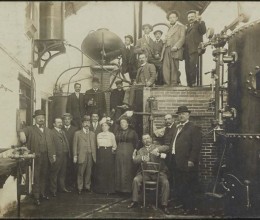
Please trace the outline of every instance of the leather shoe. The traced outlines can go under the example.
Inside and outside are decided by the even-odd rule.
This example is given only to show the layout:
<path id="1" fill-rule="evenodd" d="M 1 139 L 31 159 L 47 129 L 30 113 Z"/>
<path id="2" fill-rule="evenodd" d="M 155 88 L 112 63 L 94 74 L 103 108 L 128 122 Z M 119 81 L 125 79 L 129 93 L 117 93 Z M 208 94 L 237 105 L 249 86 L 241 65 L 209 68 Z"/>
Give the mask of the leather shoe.
<path id="1" fill-rule="evenodd" d="M 49 197 L 45 195 L 41 195 L 41 199 L 47 200 L 51 199 Z"/>
<path id="2" fill-rule="evenodd" d="M 184 206 L 180 203 L 176 203 L 174 207 L 176 209 L 182 208 Z"/>
<path id="3" fill-rule="evenodd" d="M 36 199 L 35 201 L 35 205 L 38 206 L 41 204 L 39 199 Z"/>
<path id="4" fill-rule="evenodd" d="M 86 194 L 87 193 L 91 193 L 92 191 L 89 189 L 85 189 Z"/>
<path id="5" fill-rule="evenodd" d="M 70 193 L 71 191 L 65 188 L 61 190 L 61 192 L 66 193 Z"/>
<path id="6" fill-rule="evenodd" d="M 52 196 L 55 197 L 57 196 L 56 192 L 52 192 Z"/>
<path id="7" fill-rule="evenodd" d="M 131 209 L 129 208 L 135 208 L 139 205 L 138 204 L 137 202 L 133 202 L 129 205 L 128 206 L 127 208 Z"/>
<path id="8" fill-rule="evenodd" d="M 168 215 L 170 214 L 169 210 L 168 210 L 167 206 L 162 206 L 162 209 L 165 214 Z"/>

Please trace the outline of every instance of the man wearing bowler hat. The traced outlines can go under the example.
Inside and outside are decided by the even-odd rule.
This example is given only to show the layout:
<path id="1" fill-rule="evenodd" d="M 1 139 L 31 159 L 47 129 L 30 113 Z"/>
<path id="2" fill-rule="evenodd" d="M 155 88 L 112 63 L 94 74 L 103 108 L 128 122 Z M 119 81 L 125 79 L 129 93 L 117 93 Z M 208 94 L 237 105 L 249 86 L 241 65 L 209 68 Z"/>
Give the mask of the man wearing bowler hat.
<path id="1" fill-rule="evenodd" d="M 163 48 L 163 42 L 161 38 L 161 37 L 163 33 L 161 30 L 157 30 L 155 31 L 154 32 L 155 39 L 154 44 L 154 64 L 156 68 L 157 76 L 156 85 L 162 85 L 165 83 L 163 83 L 162 66 L 161 55 Z"/>
<path id="2" fill-rule="evenodd" d="M 144 34 L 142 38 L 138 39 L 135 48 L 135 52 L 139 54 L 142 53 L 146 53 L 148 57 L 148 63 L 153 63 L 154 59 L 154 42 L 150 36 L 150 32 L 151 33 L 153 29 L 152 25 L 148 24 L 144 24 L 142 27 Z"/>
<path id="3" fill-rule="evenodd" d="M 173 11 L 168 12 L 166 16 L 170 23 L 170 27 L 167 33 L 166 34 L 164 41 L 164 46 L 162 54 L 163 54 L 162 58 L 163 62 L 163 75 L 166 85 L 171 86 L 177 86 L 179 82 L 180 84 L 179 76 L 180 78 L 179 65 L 179 61 L 184 59 L 183 58 L 183 46 L 185 39 L 185 33 L 186 27 L 178 21 L 179 17 L 180 16 L 178 11 L 173 10 Z"/>
<path id="4" fill-rule="evenodd" d="M 35 153 L 34 174 L 34 183 L 32 189 L 33 194 L 35 199 L 35 204 L 40 206 L 40 198 L 48 200 L 50 198 L 46 194 L 45 189 L 46 191 L 46 184 L 48 176 L 48 165 L 49 161 L 52 165 L 56 160 L 56 154 L 51 132 L 50 128 L 45 127 L 45 112 L 42 110 L 36 110 L 33 116 L 35 120 L 35 125 L 26 127 L 20 131 L 20 141 L 27 144 L 28 148 L 31 152 L 31 153 Z"/>
<path id="5" fill-rule="evenodd" d="M 198 171 L 199 159 L 200 151 L 202 143 L 202 137 L 201 133 L 200 128 L 196 126 L 191 122 L 189 121 L 190 113 L 189 109 L 185 106 L 180 106 L 177 111 L 179 122 L 174 128 L 173 132 L 173 136 L 172 140 L 170 144 L 171 159 L 170 164 L 170 169 L 173 176 L 174 187 L 176 191 L 177 201 L 175 205 L 176 208 L 181 206 L 188 211 L 194 209 L 195 201 L 195 190 L 198 185 Z"/>
<path id="6" fill-rule="evenodd" d="M 122 68 L 121 72 L 123 75 L 124 77 L 124 74 L 129 73 L 129 78 L 130 76 L 131 81 L 135 80 L 137 71 L 137 60 L 136 55 L 134 51 L 134 46 L 130 45 L 133 44 L 133 37 L 130 35 L 126 35 L 125 38 L 125 45 L 119 49 L 114 51 L 110 52 L 104 54 L 107 58 L 117 56 L 122 56 L 122 63 L 121 68 Z"/>
<path id="7" fill-rule="evenodd" d="M 188 86 L 191 87 L 196 85 L 196 80 L 198 72 L 198 57 L 199 59 L 198 48 L 199 44 L 203 41 L 203 36 L 206 32 L 206 29 L 205 22 L 201 20 L 201 18 L 197 13 L 195 10 L 191 10 L 187 12 L 187 17 L 188 21 L 185 39 L 184 50 L 185 66 L 187 82 Z"/>

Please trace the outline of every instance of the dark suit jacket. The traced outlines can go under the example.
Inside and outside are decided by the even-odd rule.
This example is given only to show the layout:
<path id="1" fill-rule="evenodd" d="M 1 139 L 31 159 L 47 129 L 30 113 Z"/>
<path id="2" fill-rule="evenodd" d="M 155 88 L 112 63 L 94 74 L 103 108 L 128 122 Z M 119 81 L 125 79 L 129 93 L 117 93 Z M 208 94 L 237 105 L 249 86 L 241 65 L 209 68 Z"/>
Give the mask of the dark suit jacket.
<path id="1" fill-rule="evenodd" d="M 113 51 L 106 54 L 106 57 L 112 57 L 122 55 L 122 74 L 126 73 L 128 72 L 134 74 L 132 75 L 136 75 L 137 67 L 137 60 L 133 45 L 132 47 L 131 45 L 130 48 L 129 55 L 125 46 L 117 50 Z"/>
<path id="2" fill-rule="evenodd" d="M 197 21 L 196 20 L 192 26 L 188 25 L 187 26 L 186 34 L 185 39 L 185 47 L 184 45 L 185 50 L 185 54 L 191 54 L 196 52 L 197 54 L 198 50 L 198 47 L 201 41 L 202 43 L 203 39 L 203 35 L 206 33 L 206 29 L 205 22 L 203 21 L 199 22 Z"/>
<path id="3" fill-rule="evenodd" d="M 45 135 L 46 142 L 47 146 L 48 157 L 50 162 L 53 163 L 53 155 L 56 155 L 56 153 L 52 137 L 52 134 L 50 129 L 45 127 L 44 129 L 44 133 L 41 132 L 39 128 L 35 125 L 31 126 L 26 127 L 22 130 L 25 134 L 27 142 L 28 149 L 37 156 L 40 155 L 39 141 L 41 137 Z"/>
<path id="4" fill-rule="evenodd" d="M 91 124 L 89 130 L 94 132 L 97 137 L 97 133 L 98 134 L 103 131 L 102 130 L 100 123 L 99 125 L 99 122 L 97 126 L 95 130 L 91 121 Z"/>
<path id="5" fill-rule="evenodd" d="M 154 64 L 146 63 L 143 67 L 139 67 L 136 78 L 136 82 L 139 83 L 145 84 L 146 83 L 145 79 L 146 80 L 148 81 L 146 82 L 151 82 L 151 85 L 153 85 L 155 81 L 156 77 L 156 70 Z"/>
<path id="6" fill-rule="evenodd" d="M 68 98 L 66 110 L 67 113 L 71 113 L 74 119 L 80 119 L 84 116 L 85 112 L 84 101 L 84 95 L 80 93 L 79 96 L 79 100 L 74 92 L 72 94 L 68 96 Z"/>
<path id="7" fill-rule="evenodd" d="M 84 132 L 83 130 L 78 130 L 80 131 L 76 131 L 74 136 L 73 143 L 73 156 L 77 156 L 78 157 L 78 161 L 77 161 L 79 164 L 84 162 L 86 159 L 86 155 L 87 149 L 86 147 L 88 143 L 88 137 Z M 92 153 L 92 157 L 95 163 L 96 161 L 96 136 L 94 132 L 90 131 L 90 141 Z"/>
<path id="8" fill-rule="evenodd" d="M 202 144 L 202 135 L 199 127 L 195 126 L 192 122 L 188 122 L 182 129 L 178 135 L 175 144 L 175 155 L 177 167 L 182 170 L 186 171 L 193 170 L 197 170 L 198 168 L 199 159 L 200 151 Z M 172 149 L 173 142 L 177 132 L 177 128 L 175 124 L 174 129 L 174 134 L 171 143 L 171 147 Z M 188 161 L 192 161 L 193 162 L 195 166 L 192 168 L 188 168 Z"/>
<path id="9" fill-rule="evenodd" d="M 154 53 L 153 48 L 154 50 L 154 42 L 150 37 L 148 41 L 147 41 L 145 37 L 143 36 L 142 38 L 138 39 L 135 47 L 135 53 L 139 53 L 146 52 L 148 55 L 148 61 L 154 60 L 153 59 Z"/>
<path id="10" fill-rule="evenodd" d="M 89 89 L 91 90 L 87 90 L 85 94 L 85 106 L 87 114 L 90 115 L 93 113 L 91 112 L 97 111 L 99 115 L 100 118 L 103 117 L 103 114 L 106 113 L 106 103 L 104 91 L 103 93 L 102 90 L 98 89 L 96 93 L 93 89 Z M 94 106 L 92 106 L 88 105 L 89 100 L 90 100 L 93 99 L 94 101 Z"/>
<path id="11" fill-rule="evenodd" d="M 115 109 L 116 111 L 117 106 L 119 106 L 123 104 L 124 94 L 125 96 L 125 91 L 123 89 L 120 91 L 117 89 L 113 89 L 111 93 L 110 100 L 110 110 Z"/>
<path id="12" fill-rule="evenodd" d="M 51 131 L 52 133 L 53 142 L 56 150 L 56 154 L 57 156 L 61 155 L 64 151 L 64 147 L 66 148 L 70 156 L 70 152 L 69 143 L 63 130 L 62 131 L 61 129 L 62 133 L 61 135 L 54 127 Z"/>
<path id="13" fill-rule="evenodd" d="M 159 42 L 155 41 L 154 42 L 154 49 L 153 49 L 155 54 L 159 54 L 161 57 L 161 53 L 163 48 L 163 42 L 160 38 Z"/>
<path id="14" fill-rule="evenodd" d="M 75 132 L 78 130 L 77 127 L 76 127 L 72 125 L 71 125 L 68 131 L 63 125 L 62 131 L 63 130 L 65 134 L 69 144 L 71 154 L 72 154 L 73 144 L 73 140 Z"/>

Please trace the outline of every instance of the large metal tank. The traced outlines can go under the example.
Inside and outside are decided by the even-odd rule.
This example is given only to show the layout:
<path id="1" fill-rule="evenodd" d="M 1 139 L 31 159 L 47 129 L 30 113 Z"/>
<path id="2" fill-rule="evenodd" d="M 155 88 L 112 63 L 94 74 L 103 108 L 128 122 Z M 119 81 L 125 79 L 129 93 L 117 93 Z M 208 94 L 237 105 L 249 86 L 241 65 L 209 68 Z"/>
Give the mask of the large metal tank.
<path id="1" fill-rule="evenodd" d="M 63 40 L 64 38 L 64 2 L 60 2 L 56 1 L 58 2 L 41 2 L 40 5 L 40 22 L 39 39 L 42 40 Z"/>
<path id="2" fill-rule="evenodd" d="M 81 48 L 84 53 L 85 54 L 89 56 L 93 59 L 97 61 L 103 60 L 102 59 L 101 51 L 104 49 L 105 53 L 120 49 L 124 44 L 122 40 L 114 33 L 105 28 L 101 28 L 88 34 L 82 43 Z M 113 59 L 117 57 L 109 57 Z"/>
<path id="3" fill-rule="evenodd" d="M 260 49 L 259 51 L 260 43 L 260 21 L 256 21 L 256 22 L 246 25 L 234 32 L 228 43 L 230 52 L 234 51 L 238 53 L 238 62 L 229 65 L 228 74 L 228 104 L 237 110 L 237 118 L 228 126 L 228 132 L 241 134 L 232 139 L 231 138 L 232 148 L 232 157 L 231 166 L 234 174 L 243 179 L 248 179 L 254 182 L 259 176 L 259 154 L 260 142 L 256 135 L 260 133 L 260 97 L 259 95 L 260 91 L 255 88 L 251 83 L 256 71 L 255 67 L 260 65 Z M 247 136 L 242 134 L 252 134 L 252 136 Z"/>

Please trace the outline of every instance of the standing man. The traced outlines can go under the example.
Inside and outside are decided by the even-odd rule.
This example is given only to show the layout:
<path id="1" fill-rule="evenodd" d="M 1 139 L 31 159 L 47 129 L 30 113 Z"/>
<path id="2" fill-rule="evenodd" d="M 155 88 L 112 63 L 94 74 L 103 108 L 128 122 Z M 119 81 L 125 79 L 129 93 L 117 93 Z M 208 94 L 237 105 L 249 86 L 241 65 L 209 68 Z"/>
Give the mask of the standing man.
<path id="1" fill-rule="evenodd" d="M 202 135 L 199 127 L 195 126 L 194 124 L 189 121 L 190 112 L 186 106 L 180 106 L 177 111 L 178 117 L 180 123 L 174 128 L 174 133 L 173 138 L 171 144 L 171 165 L 174 184 L 177 195 L 178 204 L 176 204 L 176 207 L 184 206 L 184 209 L 188 211 L 194 209 L 194 205 L 196 204 L 195 195 L 195 190 L 198 185 L 198 171 L 199 159 L 200 151 L 202 143 Z"/>
<path id="2" fill-rule="evenodd" d="M 199 16 L 195 10 L 191 10 L 187 12 L 188 23 L 186 33 L 184 48 L 185 68 L 186 74 L 187 84 L 190 88 L 196 85 L 196 77 L 198 73 L 198 58 L 199 60 L 198 48 L 199 44 L 203 41 L 203 36 L 206 32 L 206 28 L 205 23 L 204 21 L 201 21 L 201 17 Z"/>
<path id="3" fill-rule="evenodd" d="M 104 54 L 107 58 L 117 56 L 122 55 L 122 68 L 121 72 L 123 75 L 123 77 L 125 73 L 129 73 L 129 76 L 132 82 L 135 80 L 137 71 L 137 62 L 136 55 L 134 51 L 134 46 L 131 46 L 132 43 L 133 45 L 133 37 L 130 35 L 126 35 L 125 38 L 125 46 L 117 50 Z"/>
<path id="4" fill-rule="evenodd" d="M 120 80 L 119 80 L 115 82 L 117 88 L 112 90 L 110 98 L 110 108 L 111 114 L 113 118 L 114 122 L 115 121 L 122 115 L 122 109 L 116 107 L 123 105 L 124 94 L 125 96 L 125 91 L 123 89 L 123 82 Z"/>
<path id="5" fill-rule="evenodd" d="M 69 155 L 70 157 L 69 145 L 68 141 L 63 130 L 62 129 L 63 124 L 62 119 L 57 117 L 54 120 L 52 132 L 52 137 L 56 152 L 56 162 L 51 165 L 50 174 L 50 193 L 51 191 L 53 197 L 56 197 L 57 190 L 59 184 L 59 187 L 60 191 L 65 192 L 70 192 L 70 191 L 66 189 L 65 182 L 67 167 L 67 162 Z"/>
<path id="6" fill-rule="evenodd" d="M 163 55 L 162 60 L 163 58 L 163 75 L 166 85 L 171 86 L 177 86 L 180 82 L 179 61 L 183 59 L 183 46 L 185 39 L 185 26 L 178 21 L 179 17 L 179 12 L 178 12 L 174 10 L 169 12 L 168 12 L 166 17 L 169 21 L 171 26 L 170 27 L 165 37 L 164 42 L 164 48 L 162 53 Z"/>
<path id="7" fill-rule="evenodd" d="M 106 103 L 105 96 L 104 92 L 100 89 L 100 83 L 99 79 L 94 77 L 92 81 L 92 89 L 86 91 L 85 96 L 85 106 L 87 114 L 87 115 L 91 115 L 94 111 L 97 111 L 100 118 L 102 118 L 106 113 Z"/>
<path id="8" fill-rule="evenodd" d="M 129 208 L 133 208 L 137 206 L 138 204 L 138 193 L 140 190 L 143 180 L 143 174 L 140 172 L 142 172 L 141 167 L 141 163 L 150 162 L 161 163 L 160 170 L 159 179 L 159 183 L 161 187 L 161 203 L 163 210 L 165 214 L 169 214 L 168 207 L 167 209 L 169 194 L 169 184 L 168 180 L 167 175 L 168 170 L 164 162 L 164 159 L 166 155 L 165 153 L 169 150 L 169 146 L 163 145 L 161 146 L 152 144 L 152 139 L 150 135 L 149 134 L 145 134 L 142 136 L 142 140 L 144 145 L 141 149 L 136 152 L 136 150 L 134 151 L 133 156 L 133 161 L 134 163 L 139 165 L 139 168 L 135 177 L 132 184 L 132 203 L 127 207 Z M 156 177 L 151 175 L 144 176 L 145 180 L 149 180 L 153 181 L 156 180 Z"/>
<path id="9" fill-rule="evenodd" d="M 81 120 L 85 112 L 84 101 L 84 95 L 80 93 L 81 89 L 81 84 L 75 82 L 74 87 L 75 92 L 68 96 L 66 111 L 67 112 L 71 114 L 73 118 L 72 124 L 78 128 L 80 129 L 81 124 Z"/>
<path id="10" fill-rule="evenodd" d="M 90 131 L 94 132 L 97 137 L 97 135 L 98 133 L 102 132 L 102 131 L 101 127 L 99 123 L 99 115 L 95 112 L 93 112 L 91 116 L 91 123 L 89 129 Z"/>
<path id="11" fill-rule="evenodd" d="M 154 32 L 155 39 L 154 46 L 154 64 L 156 68 L 157 76 L 156 85 L 162 85 L 165 83 L 163 83 L 162 66 L 161 55 L 163 48 L 163 40 L 162 42 L 161 37 L 163 33 L 161 30 L 157 30 L 155 31 Z"/>
<path id="12" fill-rule="evenodd" d="M 46 194 L 46 183 L 48 176 L 48 165 L 49 161 L 52 165 L 56 160 L 56 154 L 51 132 L 52 131 L 45 126 L 45 112 L 42 110 L 36 110 L 34 116 L 35 121 L 35 125 L 26 127 L 20 132 L 20 140 L 23 144 L 27 142 L 28 149 L 32 152 L 30 153 L 35 153 L 34 176 L 34 183 L 32 187 L 32 192 L 34 196 L 36 205 L 40 205 L 40 198 L 49 200 L 49 198 Z"/>
<path id="13" fill-rule="evenodd" d="M 96 137 L 95 133 L 89 130 L 90 125 L 90 121 L 86 119 L 83 119 L 82 124 L 82 130 L 75 132 L 75 134 L 73 142 L 73 161 L 78 164 L 77 181 L 78 194 L 80 195 L 82 193 L 83 187 L 83 185 L 87 192 L 90 192 L 91 182 L 91 178 L 93 162 L 96 162 Z"/>
<path id="14" fill-rule="evenodd" d="M 73 162 L 72 154 L 73 150 L 73 140 L 75 132 L 78 130 L 76 126 L 71 125 L 72 117 L 70 113 L 65 113 L 63 116 L 63 125 L 62 129 L 65 133 L 65 135 L 68 141 L 71 157 L 68 158 L 67 167 L 67 173 L 66 182 L 69 187 L 74 188 L 76 183 L 76 168 L 74 163 Z"/>
<path id="15" fill-rule="evenodd" d="M 149 63 L 153 63 L 154 59 L 154 50 L 153 52 L 154 45 L 154 41 L 151 39 L 150 34 L 153 29 L 152 25 L 148 24 L 144 24 L 142 27 L 144 34 L 142 38 L 138 39 L 135 48 L 135 52 L 139 54 L 142 53 L 146 53 L 147 55 L 148 61 Z"/>

